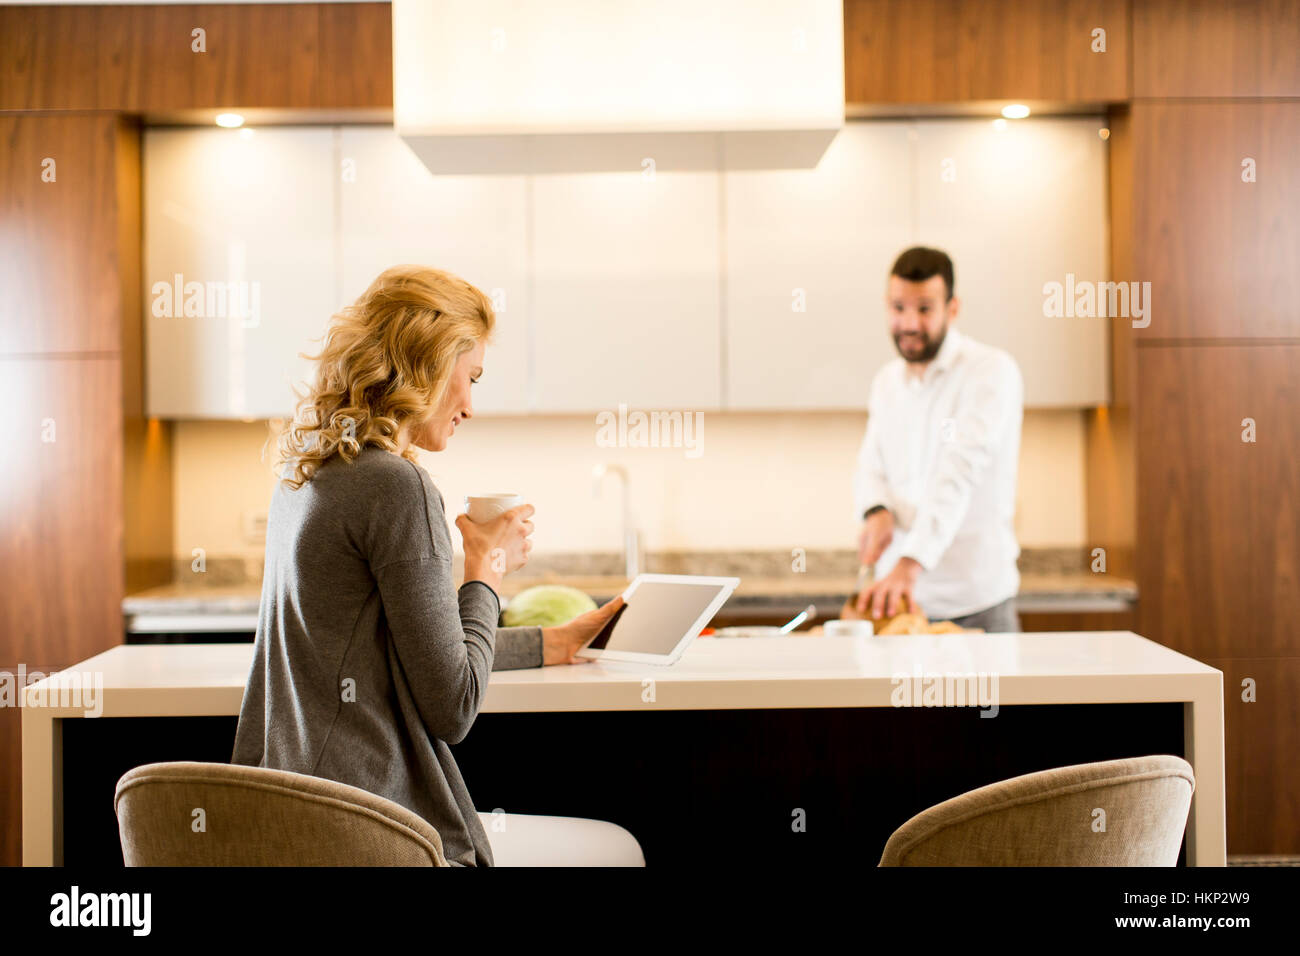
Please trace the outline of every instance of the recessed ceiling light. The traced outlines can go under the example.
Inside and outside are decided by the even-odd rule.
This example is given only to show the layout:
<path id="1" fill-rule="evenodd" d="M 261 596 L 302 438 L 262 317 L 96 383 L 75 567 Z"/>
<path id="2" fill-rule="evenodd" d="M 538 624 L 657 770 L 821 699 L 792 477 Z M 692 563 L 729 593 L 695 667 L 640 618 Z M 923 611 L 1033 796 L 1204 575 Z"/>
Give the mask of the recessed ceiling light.
<path id="1" fill-rule="evenodd" d="M 1110 133 L 1109 128 L 1103 127 L 1098 130 L 1099 137 L 1103 140 L 1108 140 Z"/>
<path id="2" fill-rule="evenodd" d="M 1006 106 L 1002 110 L 1002 115 L 1008 119 L 1021 119 L 1030 115 L 1030 110 L 1028 106 L 1021 104 L 1011 104 Z"/>
<path id="3" fill-rule="evenodd" d="M 215 121 L 217 125 L 226 128 L 237 128 L 243 125 L 244 121 L 244 117 L 240 114 L 236 113 L 221 113 L 216 116 Z"/>

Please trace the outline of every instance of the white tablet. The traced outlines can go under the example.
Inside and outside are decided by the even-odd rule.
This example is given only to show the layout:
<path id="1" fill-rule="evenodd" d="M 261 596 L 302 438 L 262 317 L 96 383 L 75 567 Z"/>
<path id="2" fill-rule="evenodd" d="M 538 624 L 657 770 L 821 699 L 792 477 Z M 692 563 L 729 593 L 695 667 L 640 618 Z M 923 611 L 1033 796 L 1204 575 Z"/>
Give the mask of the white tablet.
<path id="1" fill-rule="evenodd" d="M 604 660 L 630 661 L 666 665 L 674 663 L 708 623 L 739 584 L 740 578 L 653 574 L 638 575 L 623 593 L 626 604 L 601 631 L 574 656 Z"/>

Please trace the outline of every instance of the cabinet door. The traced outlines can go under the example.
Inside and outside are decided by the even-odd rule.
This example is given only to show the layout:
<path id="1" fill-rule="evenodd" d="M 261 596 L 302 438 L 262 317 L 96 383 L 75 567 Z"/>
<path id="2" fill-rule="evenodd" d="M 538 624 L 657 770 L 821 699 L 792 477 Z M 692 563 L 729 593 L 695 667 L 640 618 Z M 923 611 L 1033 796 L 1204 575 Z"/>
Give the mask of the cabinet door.
<path id="1" fill-rule="evenodd" d="M 657 172 L 649 164 L 639 171 L 538 176 L 533 179 L 534 261 L 533 312 L 536 330 L 537 408 L 544 411 L 615 411 L 621 402 L 632 408 L 690 411 L 716 409 L 720 406 L 718 172 Z"/>
<path id="2" fill-rule="evenodd" d="M 725 174 L 725 319 L 727 408 L 742 409 L 866 409 L 871 377 L 895 352 L 887 330 L 884 298 L 889 267 L 910 239 L 909 154 L 906 123 L 847 123 L 814 170 L 730 171 Z"/>
<path id="3" fill-rule="evenodd" d="M 313 366 L 298 353 L 315 351 L 337 303 L 334 132 L 329 129 L 286 128 L 254 130 L 147 130 L 144 139 L 146 378 L 148 415 L 171 418 L 277 417 L 293 411 L 293 386 L 309 377 Z"/>
<path id="4" fill-rule="evenodd" d="M 523 412 L 529 408 L 529 319 L 526 181 L 522 176 L 435 176 L 391 129 L 376 127 L 344 127 L 340 135 L 341 200 L 340 211 L 342 303 L 354 301 L 381 271 L 396 264 L 415 263 L 451 271 L 477 286 L 493 299 L 497 322 L 492 344 L 486 352 L 484 377 L 474 388 L 474 406 L 477 412 Z"/>
<path id="5" fill-rule="evenodd" d="M 1107 359 L 1108 319 L 1044 316 L 1045 282 L 1104 282 L 1107 278 L 1106 148 L 1097 131 L 1105 124 L 1095 117 L 1009 121 L 1000 131 L 988 120 L 941 120 L 917 122 L 915 184 L 918 235 L 923 243 L 946 250 L 955 262 L 955 293 L 961 300 L 960 327 L 980 341 L 1006 349 L 1018 360 L 1024 380 L 1026 407 L 1095 406 L 1109 401 Z"/>

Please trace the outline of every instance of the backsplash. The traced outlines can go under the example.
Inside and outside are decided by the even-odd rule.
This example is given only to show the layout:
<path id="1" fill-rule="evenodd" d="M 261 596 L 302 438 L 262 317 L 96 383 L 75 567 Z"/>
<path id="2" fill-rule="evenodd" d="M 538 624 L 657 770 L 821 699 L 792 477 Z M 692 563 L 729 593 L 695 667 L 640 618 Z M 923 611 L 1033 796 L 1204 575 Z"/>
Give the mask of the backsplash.
<path id="1" fill-rule="evenodd" d="M 713 575 L 746 578 L 780 579 L 798 572 L 813 578 L 852 578 L 857 572 L 857 553 L 851 549 L 816 549 L 796 555 L 788 551 L 672 551 L 646 554 L 644 571 L 651 573 Z M 553 578 L 619 577 L 625 572 L 622 552 L 595 552 L 577 554 L 533 554 L 527 566 L 509 577 L 516 586 L 526 581 Z M 253 588 L 261 585 L 263 565 L 262 558 L 227 558 L 206 559 L 202 573 L 196 572 L 192 560 L 175 559 L 173 581 L 199 587 L 228 588 Z M 1023 548 L 1017 563 L 1022 574 L 1044 575 L 1070 575 L 1090 571 L 1091 554 L 1085 547 Z M 453 562 L 455 580 L 460 580 L 464 559 L 458 553 Z M 796 559 L 803 571 L 795 572 Z"/>
<path id="2" fill-rule="evenodd" d="M 553 565 L 573 574 L 606 567 L 621 572 L 622 488 L 615 477 L 604 478 L 597 495 L 591 471 L 599 463 L 621 464 L 630 475 L 632 516 L 653 570 L 699 569 L 716 574 L 720 555 L 744 577 L 750 567 L 767 567 L 788 575 L 795 548 L 808 556 L 807 573 L 820 575 L 817 567 L 855 572 L 853 552 L 857 528 L 852 511 L 851 476 L 866 420 L 865 413 L 709 413 L 703 455 L 688 459 L 670 449 L 599 447 L 592 416 L 474 416 L 444 453 L 422 455 L 421 461 L 444 498 L 449 521 L 460 511 L 465 494 L 487 491 L 519 491 L 537 510 L 530 574 Z M 180 579 L 196 577 L 189 568 L 202 555 L 209 583 L 258 580 L 264 549 L 264 521 L 274 484 L 268 422 L 173 422 L 174 557 Z M 1027 410 L 1023 426 L 1014 530 L 1025 553 L 1085 548 L 1085 414 L 1077 410 Z"/>

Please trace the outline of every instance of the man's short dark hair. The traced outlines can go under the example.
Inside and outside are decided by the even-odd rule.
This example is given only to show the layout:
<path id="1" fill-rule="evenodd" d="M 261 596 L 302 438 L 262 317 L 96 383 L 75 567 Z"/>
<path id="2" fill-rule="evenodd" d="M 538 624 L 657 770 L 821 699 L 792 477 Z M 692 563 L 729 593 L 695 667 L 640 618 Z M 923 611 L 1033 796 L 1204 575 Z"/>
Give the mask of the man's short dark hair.
<path id="1" fill-rule="evenodd" d="M 943 277 L 947 291 L 946 302 L 952 299 L 955 285 L 953 264 L 949 256 L 941 250 L 918 246 L 906 250 L 895 260 L 890 274 L 911 282 L 922 282 L 938 275 Z"/>

